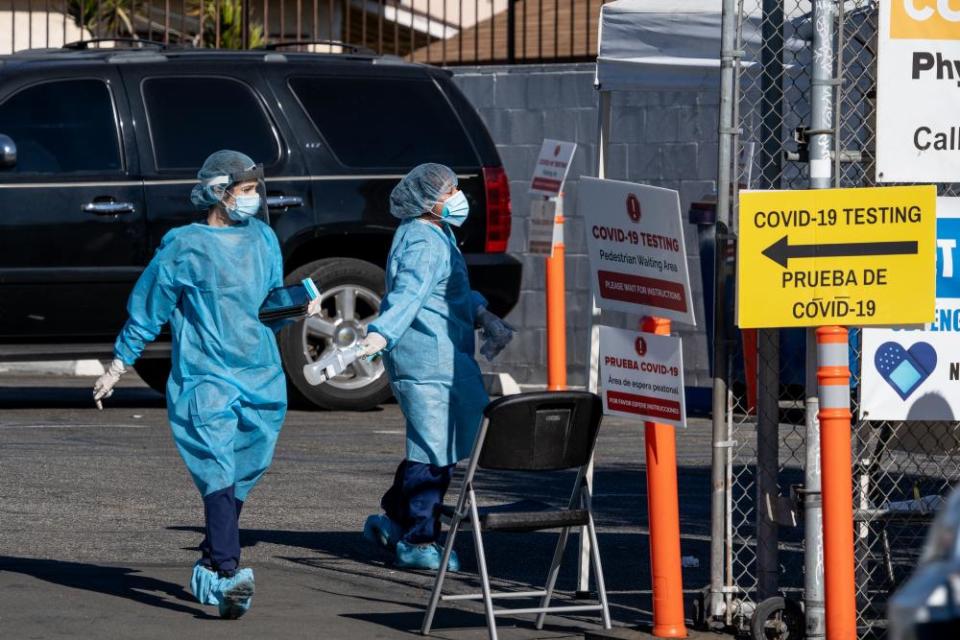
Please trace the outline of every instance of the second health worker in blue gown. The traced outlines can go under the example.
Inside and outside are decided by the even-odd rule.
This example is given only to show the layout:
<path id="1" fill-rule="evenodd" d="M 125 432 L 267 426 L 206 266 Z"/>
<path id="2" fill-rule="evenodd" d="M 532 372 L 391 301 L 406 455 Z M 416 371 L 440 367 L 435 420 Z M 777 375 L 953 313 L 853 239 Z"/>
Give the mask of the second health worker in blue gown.
<path id="1" fill-rule="evenodd" d="M 362 351 L 369 355 L 385 350 L 384 360 L 391 386 L 406 420 L 406 456 L 396 471 L 393 485 L 380 502 L 386 514 L 369 516 L 364 535 L 373 542 L 395 550 L 399 567 L 439 569 L 439 510 L 457 462 L 469 456 L 488 399 L 475 355 L 475 330 L 480 327 L 486 340 L 480 351 L 490 360 L 512 339 L 512 328 L 487 310 L 484 297 L 471 289 L 466 266 L 451 228 L 462 225 L 470 211 L 467 199 L 457 187 L 457 176 L 449 167 L 426 163 L 413 169 L 392 192 L 390 200 L 391 214 L 403 220 L 395 234 L 387 263 L 386 290 L 378 319 L 371 323 Z M 455 554 L 451 559 L 454 570 L 457 562 Z"/>

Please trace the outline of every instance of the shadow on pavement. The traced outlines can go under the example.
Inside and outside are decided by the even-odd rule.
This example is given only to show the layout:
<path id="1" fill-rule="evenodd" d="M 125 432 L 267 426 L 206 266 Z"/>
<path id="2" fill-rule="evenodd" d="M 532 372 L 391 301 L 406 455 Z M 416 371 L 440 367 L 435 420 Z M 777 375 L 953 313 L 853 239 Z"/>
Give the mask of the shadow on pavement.
<path id="1" fill-rule="evenodd" d="M 193 597 L 180 585 L 139 574 L 139 570 L 130 568 L 41 559 L 0 556 L 0 571 L 18 573 L 58 585 L 115 596 L 150 606 L 191 614 L 198 618 L 215 618 L 202 610 Z M 197 606 L 188 606 L 179 602 L 191 603 Z"/>
<path id="2" fill-rule="evenodd" d="M 78 387 L 54 386 L 0 386 L 0 407 L 7 409 L 32 409 L 69 408 L 90 409 L 94 408 L 92 397 L 93 379 L 88 386 Z M 105 407 L 116 408 L 166 408 L 166 400 L 164 396 L 146 387 L 118 387 L 112 397 L 104 401 Z"/>
<path id="3" fill-rule="evenodd" d="M 480 613 L 451 608 L 443 603 L 436 612 L 430 636 L 445 638 L 449 633 L 451 638 L 463 637 L 464 631 L 468 632 L 470 638 L 487 637 L 486 619 L 484 613 Z M 498 617 L 497 622 L 498 632 L 502 634 L 509 629 L 526 629 L 533 635 L 521 637 L 552 638 L 580 638 L 585 628 L 590 628 L 589 623 L 584 624 L 572 619 L 568 625 L 554 625 L 547 623 L 542 630 L 537 631 L 532 616 L 528 615 L 529 620 Z M 419 636 L 424 614 L 423 610 L 405 612 L 342 614 L 346 618 L 354 619 L 399 631 L 405 631 L 415 636 Z"/>
<path id="4" fill-rule="evenodd" d="M 316 555 L 276 553 L 273 557 L 311 569 L 332 572 L 351 579 L 373 580 L 383 585 L 383 589 L 337 594 L 342 596 L 405 606 L 422 606 L 433 583 L 432 573 L 395 568 L 393 553 L 375 547 L 365 540 L 359 531 L 291 531 L 264 529 L 241 529 L 241 545 L 248 548 L 262 543 L 305 550 Z M 621 624 L 649 624 L 651 605 L 648 540 L 646 535 L 625 531 L 599 531 L 598 536 L 612 616 Z M 557 532 L 493 533 L 486 535 L 484 541 L 490 575 L 496 590 L 526 590 L 539 588 L 543 585 L 557 539 Z M 459 536 L 456 545 L 463 570 L 451 578 L 445 590 L 452 593 L 476 592 L 480 590 L 473 540 L 470 535 Z M 698 588 L 709 582 L 709 540 L 683 540 L 683 553 L 706 559 L 698 569 L 684 569 L 684 583 L 689 591 Z M 573 536 L 566 550 L 558 582 L 558 600 L 570 599 L 575 588 L 578 540 Z M 403 615 L 386 613 L 368 617 L 370 621 L 403 631 L 419 629 L 419 621 L 414 624 L 408 621 L 422 615 L 421 611 Z M 414 589 L 424 597 L 422 602 L 410 603 L 384 594 L 403 593 L 405 589 Z M 176 526 L 168 529 L 203 534 L 200 527 Z M 587 613 L 582 619 L 589 625 L 596 621 Z M 472 619 L 461 626 L 475 627 Z M 485 623 L 481 615 L 478 622 L 482 628 Z"/>
<path id="5" fill-rule="evenodd" d="M 23 386 L 8 384 L 0 384 L 0 408 L 8 409 L 61 408 L 72 408 L 89 409 L 94 407 L 91 395 L 95 378 L 65 378 L 56 380 L 69 381 L 69 385 L 36 385 L 37 379 L 33 379 Z M 166 399 L 164 395 L 141 384 L 134 386 L 118 386 L 112 396 L 103 402 L 106 408 L 166 408 Z M 288 400 L 290 410 L 320 413 L 330 413 L 334 411 L 319 407 L 291 389 Z M 395 399 L 391 398 L 382 404 L 357 413 L 375 414 L 384 412 L 384 406 L 396 404 Z M 79 379 L 83 381 L 82 387 L 76 383 Z"/>

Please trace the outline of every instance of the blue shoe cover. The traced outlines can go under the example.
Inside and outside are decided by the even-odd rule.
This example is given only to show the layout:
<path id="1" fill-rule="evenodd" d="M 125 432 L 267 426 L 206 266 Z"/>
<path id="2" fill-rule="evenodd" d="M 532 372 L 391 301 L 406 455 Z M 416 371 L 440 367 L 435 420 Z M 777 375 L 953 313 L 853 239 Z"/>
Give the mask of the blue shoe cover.
<path id="1" fill-rule="evenodd" d="M 370 515 L 365 522 L 363 533 L 364 538 L 370 542 L 386 549 L 393 549 L 401 538 L 402 532 L 399 526 L 384 514 Z"/>
<path id="2" fill-rule="evenodd" d="M 397 543 L 396 549 L 397 561 L 398 566 L 404 568 L 428 570 L 438 570 L 444 548 L 437 543 L 420 545 L 408 543 L 402 540 Z M 449 559 L 447 570 L 453 572 L 459 571 L 460 565 L 458 557 L 454 549 Z"/>
<path id="3" fill-rule="evenodd" d="M 222 619 L 237 619 L 246 613 L 251 606 L 255 588 L 254 575 L 252 569 L 246 568 L 238 571 L 232 578 L 219 578 L 215 591 L 216 596 L 219 602 L 219 614 Z"/>
<path id="4" fill-rule="evenodd" d="M 456 550 L 452 548 L 451 554 L 448 560 L 447 572 L 460 572 L 460 564 L 458 556 Z M 442 559 L 443 546 L 438 546 L 440 556 Z"/>
<path id="5" fill-rule="evenodd" d="M 190 584 L 191 590 L 199 603 L 206 605 L 218 605 L 219 601 L 214 593 L 215 588 L 220 578 L 216 572 L 208 568 L 199 561 L 194 566 Z"/>

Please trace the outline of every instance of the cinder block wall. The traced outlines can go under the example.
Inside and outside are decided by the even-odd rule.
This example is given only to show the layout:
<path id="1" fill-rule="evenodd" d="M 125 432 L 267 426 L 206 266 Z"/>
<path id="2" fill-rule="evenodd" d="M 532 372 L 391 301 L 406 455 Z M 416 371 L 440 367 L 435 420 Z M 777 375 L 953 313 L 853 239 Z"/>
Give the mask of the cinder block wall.
<path id="1" fill-rule="evenodd" d="M 584 213 L 576 210 L 577 190 L 580 175 L 594 175 L 597 149 L 598 95 L 593 86 L 594 64 L 569 65 L 454 68 L 455 81 L 481 114 L 498 148 L 510 180 L 513 209 L 513 227 L 509 250 L 523 261 L 524 269 L 521 298 L 508 319 L 520 330 L 514 342 L 492 364 L 483 363 L 487 369 L 510 373 L 522 385 L 546 384 L 545 258 L 526 254 L 529 202 L 528 186 L 542 139 L 549 138 L 578 142 L 578 149 L 565 187 L 568 380 L 571 385 L 586 385 L 591 299 L 589 263 L 586 253 Z M 679 190 L 684 222 L 690 203 L 716 191 L 719 92 L 640 91 L 614 94 L 608 177 Z M 684 340 L 686 386 L 710 386 L 704 322 L 699 252 L 695 225 L 686 224 L 685 234 L 698 329 L 679 328 Z M 612 326 L 635 327 L 639 319 L 620 314 L 605 314 L 601 322 Z"/>

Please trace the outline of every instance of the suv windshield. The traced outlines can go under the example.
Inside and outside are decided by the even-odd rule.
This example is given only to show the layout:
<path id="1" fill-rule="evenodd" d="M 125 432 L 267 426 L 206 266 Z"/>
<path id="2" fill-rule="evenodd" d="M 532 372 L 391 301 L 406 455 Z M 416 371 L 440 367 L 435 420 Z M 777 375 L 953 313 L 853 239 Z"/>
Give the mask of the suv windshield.
<path id="1" fill-rule="evenodd" d="M 290 80 L 290 87 L 333 152 L 344 165 L 356 168 L 406 169 L 424 162 L 436 162 L 455 167 L 476 166 L 478 161 L 467 135 L 444 95 L 431 79 L 405 79 L 374 77 L 295 77 Z"/>

